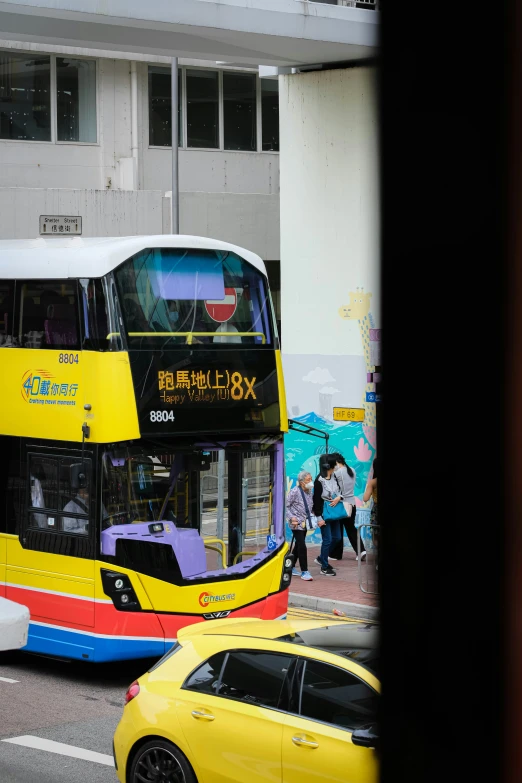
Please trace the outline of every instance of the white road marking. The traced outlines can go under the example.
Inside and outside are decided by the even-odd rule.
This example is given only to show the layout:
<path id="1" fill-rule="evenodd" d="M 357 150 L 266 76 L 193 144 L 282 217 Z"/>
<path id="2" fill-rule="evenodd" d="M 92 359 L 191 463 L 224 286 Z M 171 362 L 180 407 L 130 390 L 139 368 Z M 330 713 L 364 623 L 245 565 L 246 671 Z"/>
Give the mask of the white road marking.
<path id="1" fill-rule="evenodd" d="M 0 677 L 0 681 L 2 682 L 13 683 L 19 683 L 19 681 L 17 680 L 5 677 Z"/>
<path id="2" fill-rule="evenodd" d="M 18 745 L 25 747 L 46 751 L 70 757 L 93 762 L 110 766 L 114 766 L 113 756 L 92 751 L 66 744 L 35 736 L 27 735 L 1 740 L 5 742 Z"/>

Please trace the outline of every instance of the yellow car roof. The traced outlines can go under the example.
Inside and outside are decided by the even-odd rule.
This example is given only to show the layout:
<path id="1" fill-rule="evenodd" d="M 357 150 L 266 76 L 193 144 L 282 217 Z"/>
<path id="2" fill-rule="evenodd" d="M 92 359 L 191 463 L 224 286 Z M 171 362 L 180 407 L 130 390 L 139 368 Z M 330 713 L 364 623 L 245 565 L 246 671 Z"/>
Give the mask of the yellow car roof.
<path id="1" fill-rule="evenodd" d="M 364 627 L 370 624 L 366 621 L 351 618 L 340 621 L 334 618 L 330 620 L 322 618 L 317 620 L 307 619 L 261 620 L 254 618 L 229 618 L 221 620 L 213 620 L 187 626 L 179 630 L 177 636 L 179 641 L 188 640 L 196 636 L 206 635 L 239 636 L 272 640 L 288 634 L 292 634 L 302 631 L 342 625 L 356 625 Z"/>

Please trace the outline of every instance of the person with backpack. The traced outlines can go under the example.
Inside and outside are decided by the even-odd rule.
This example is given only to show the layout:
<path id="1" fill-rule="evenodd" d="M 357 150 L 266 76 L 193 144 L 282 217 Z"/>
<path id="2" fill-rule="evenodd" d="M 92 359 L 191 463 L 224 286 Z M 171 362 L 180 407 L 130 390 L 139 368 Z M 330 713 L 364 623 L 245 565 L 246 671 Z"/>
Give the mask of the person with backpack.
<path id="1" fill-rule="evenodd" d="M 302 470 L 298 475 L 297 485 L 289 491 L 287 498 L 287 519 L 293 535 L 292 540 L 291 551 L 296 551 L 301 571 L 294 567 L 293 575 L 298 576 L 305 581 L 314 581 L 308 569 L 306 539 L 307 529 L 314 529 L 317 525 L 312 508 L 313 498 L 312 494 L 313 484 L 312 477 L 309 472 Z"/>

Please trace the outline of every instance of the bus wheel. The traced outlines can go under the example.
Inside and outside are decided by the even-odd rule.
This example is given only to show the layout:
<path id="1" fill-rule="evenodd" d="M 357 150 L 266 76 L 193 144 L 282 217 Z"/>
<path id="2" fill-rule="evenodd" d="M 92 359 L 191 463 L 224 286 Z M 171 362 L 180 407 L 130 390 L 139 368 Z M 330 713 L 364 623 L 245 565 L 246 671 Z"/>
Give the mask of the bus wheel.
<path id="1" fill-rule="evenodd" d="M 147 743 L 140 748 L 133 760 L 130 777 L 130 783 L 141 783 L 146 780 L 153 783 L 197 783 L 197 780 L 185 756 L 171 743 L 165 740 L 155 739 Z"/>

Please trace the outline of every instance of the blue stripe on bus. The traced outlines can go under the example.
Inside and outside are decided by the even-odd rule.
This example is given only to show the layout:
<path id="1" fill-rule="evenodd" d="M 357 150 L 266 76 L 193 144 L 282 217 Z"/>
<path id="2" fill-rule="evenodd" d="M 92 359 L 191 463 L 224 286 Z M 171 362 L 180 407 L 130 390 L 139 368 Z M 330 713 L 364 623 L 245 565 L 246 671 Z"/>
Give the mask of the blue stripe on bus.
<path id="1" fill-rule="evenodd" d="M 29 628 L 28 643 L 23 649 L 24 651 L 65 658 L 101 662 L 162 656 L 173 644 L 169 641 L 166 645 L 163 639 L 106 638 L 92 634 L 54 626 L 30 623 Z"/>

